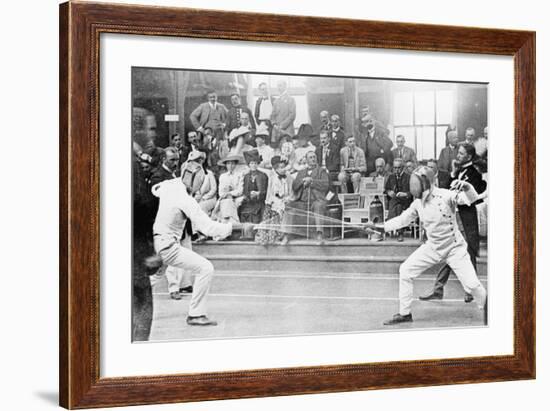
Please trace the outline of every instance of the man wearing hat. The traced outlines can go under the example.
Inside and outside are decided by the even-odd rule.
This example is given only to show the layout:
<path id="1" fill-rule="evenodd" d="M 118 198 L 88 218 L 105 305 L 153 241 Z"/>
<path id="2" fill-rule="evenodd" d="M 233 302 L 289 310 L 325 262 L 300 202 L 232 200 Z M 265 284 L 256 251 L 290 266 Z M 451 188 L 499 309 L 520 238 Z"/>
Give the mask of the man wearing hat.
<path id="1" fill-rule="evenodd" d="M 239 210 L 240 220 L 241 223 L 248 223 L 259 224 L 261 221 L 265 203 L 268 181 L 267 175 L 257 169 L 260 162 L 260 157 L 257 150 L 251 150 L 244 153 L 244 157 L 250 171 L 243 176 L 243 200 Z M 253 237 L 247 233 L 243 233 L 243 237 Z"/>
<path id="2" fill-rule="evenodd" d="M 383 324 L 390 325 L 414 321 L 410 310 L 413 300 L 413 280 L 429 268 L 441 262 L 448 264 L 455 273 L 465 290 L 473 295 L 479 307 L 484 310 L 484 320 L 487 324 L 487 292 L 477 277 L 475 269 L 468 253 L 468 244 L 459 230 L 456 215 L 458 206 L 469 205 L 478 200 L 479 195 L 471 184 L 466 181 L 455 180 L 451 186 L 451 190 L 442 189 L 434 186 L 434 172 L 425 165 L 417 168 L 410 177 L 410 191 L 415 200 L 402 214 L 381 224 L 366 223 L 367 229 L 380 229 L 389 232 L 405 227 L 418 218 L 423 226 L 427 236 L 427 241 L 408 257 L 406 261 L 399 267 L 399 312 Z"/>
<path id="3" fill-rule="evenodd" d="M 316 148 L 310 141 L 313 136 L 313 128 L 308 124 L 302 124 L 299 129 L 297 134 L 292 138 L 294 147 L 294 158 L 291 167 L 296 171 L 304 170 L 307 166 L 306 161 L 306 156 L 308 152 L 315 152 Z"/>
<path id="4" fill-rule="evenodd" d="M 242 160 L 242 156 L 234 155 L 229 155 L 224 159 L 220 160 L 219 164 L 225 166 L 227 171 L 220 176 L 218 190 L 219 198 L 213 214 L 216 215 L 218 220 L 224 222 L 239 222 L 238 210 L 243 200 L 243 181 L 241 172 L 237 172 L 236 167 Z"/>
<path id="5" fill-rule="evenodd" d="M 192 250 L 190 236 L 185 234 L 185 228 L 188 222 L 191 222 L 193 229 L 206 235 L 216 238 L 224 238 L 229 236 L 233 229 L 232 224 L 222 224 L 211 220 L 193 197 L 196 185 L 191 183 L 195 180 L 179 178 L 165 181 L 153 187 L 152 193 L 159 198 L 159 208 L 153 226 L 153 236 L 155 250 L 165 264 L 195 276 L 186 324 L 194 326 L 212 326 L 218 323 L 207 316 L 207 296 L 214 271 L 212 263 Z"/>
<path id="6" fill-rule="evenodd" d="M 256 131 L 255 140 L 256 144 L 256 148 L 260 157 L 259 170 L 265 173 L 272 168 L 271 160 L 274 156 L 274 152 L 273 148 L 266 144 L 266 141 L 269 137 L 269 131 L 267 126 L 262 122 L 258 127 Z"/>

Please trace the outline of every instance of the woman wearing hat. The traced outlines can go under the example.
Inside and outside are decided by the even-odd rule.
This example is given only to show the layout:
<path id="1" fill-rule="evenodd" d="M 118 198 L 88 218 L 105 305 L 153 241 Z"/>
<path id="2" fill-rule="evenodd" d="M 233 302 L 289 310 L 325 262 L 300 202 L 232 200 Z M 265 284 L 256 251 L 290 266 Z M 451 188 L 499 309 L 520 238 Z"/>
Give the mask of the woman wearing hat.
<path id="1" fill-rule="evenodd" d="M 262 222 L 260 226 L 265 225 L 265 229 L 258 229 L 255 239 L 256 242 L 266 245 L 275 243 L 282 240 L 283 234 L 280 230 L 280 226 L 283 219 L 286 204 L 290 201 L 292 194 L 292 178 L 287 172 L 287 161 L 284 157 L 278 156 L 274 156 L 271 161 L 272 167 L 269 176 Z"/>
<path id="2" fill-rule="evenodd" d="M 213 212 L 213 216 L 219 221 L 226 222 L 239 222 L 238 210 L 243 200 L 242 194 L 243 192 L 243 174 L 236 170 L 237 165 L 242 161 L 242 156 L 230 155 L 224 159 L 220 160 L 219 165 L 225 166 L 227 171 L 220 176 L 218 189 L 219 199 Z"/>
<path id="3" fill-rule="evenodd" d="M 249 223 L 258 224 L 261 222 L 266 196 L 268 181 L 267 175 L 257 169 L 260 162 L 260 157 L 257 150 L 252 150 L 244 153 L 244 156 L 250 170 L 243 178 L 243 201 L 239 211 L 240 219 L 241 223 Z M 244 233 L 243 237 L 248 237 Z"/>

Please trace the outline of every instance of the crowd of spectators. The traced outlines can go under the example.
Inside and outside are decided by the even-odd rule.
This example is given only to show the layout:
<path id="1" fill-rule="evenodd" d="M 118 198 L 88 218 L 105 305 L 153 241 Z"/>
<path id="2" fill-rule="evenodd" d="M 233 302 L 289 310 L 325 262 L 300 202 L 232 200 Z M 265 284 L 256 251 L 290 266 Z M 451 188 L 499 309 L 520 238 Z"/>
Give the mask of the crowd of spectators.
<path id="1" fill-rule="evenodd" d="M 242 105 L 239 93 L 230 96 L 231 105 L 229 109 L 218 101 L 216 91 L 210 90 L 207 94 L 207 100 L 191 112 L 189 118 L 193 128 L 184 136 L 176 133 L 170 137 L 170 147 L 157 148 L 153 139 L 142 145 L 134 143 L 136 175 L 149 189 L 165 180 L 178 177 L 197 187 L 195 198 L 204 212 L 215 220 L 250 223 L 250 227 L 264 222 L 265 230 L 243 229 L 241 238 L 267 243 L 288 241 L 289 234 L 300 234 L 296 228 L 307 225 L 302 221 L 305 215 L 318 240 L 322 240 L 325 234 L 323 222 L 320 217 L 326 214 L 327 205 L 338 201 L 338 193 L 358 193 L 362 179 L 383 177 L 388 218 L 397 216 L 411 204 L 412 198 L 409 188 L 409 176 L 418 165 L 426 165 L 436 172 L 436 185 L 448 189 L 452 179 L 457 177 L 463 164 L 457 160 L 461 146 L 465 149 L 468 164 L 473 164 L 480 175 L 487 172 L 487 127 L 478 139 L 473 128 L 468 127 L 462 143 L 455 129 L 447 130 L 447 146 L 442 149 L 438 158 L 418 161 L 415 150 L 407 146 L 404 135 L 396 135 L 394 145 L 385 126 L 375 118 L 369 107 L 362 107 L 356 130 L 344 130 L 339 116 L 323 110 L 319 115 L 321 125 L 316 131 L 310 124 L 303 124 L 295 130 L 296 102 L 287 92 L 287 84 L 281 80 L 277 86 L 279 94 L 276 98 L 270 95 L 265 82 L 259 85 L 260 96 L 255 103 L 254 112 Z M 194 233 L 197 242 L 206 239 L 201 233 Z M 403 240 L 403 231 L 396 234 L 399 241 Z"/>

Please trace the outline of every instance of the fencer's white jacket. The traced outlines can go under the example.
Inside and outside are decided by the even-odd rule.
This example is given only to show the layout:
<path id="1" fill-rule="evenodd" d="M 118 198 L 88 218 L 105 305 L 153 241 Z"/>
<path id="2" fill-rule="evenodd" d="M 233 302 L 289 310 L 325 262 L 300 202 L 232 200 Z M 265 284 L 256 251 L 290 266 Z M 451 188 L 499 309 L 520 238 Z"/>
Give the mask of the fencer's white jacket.
<path id="1" fill-rule="evenodd" d="M 153 234 L 155 238 L 155 245 L 157 252 L 181 240 L 187 219 L 191 220 L 194 231 L 199 231 L 205 235 L 217 239 L 222 239 L 228 237 L 232 231 L 232 224 L 215 222 L 203 211 L 195 199 L 187 193 L 186 187 L 180 178 L 173 179 L 164 181 L 152 188 L 153 194 L 159 198 L 159 206 L 153 227 Z"/>
<path id="2" fill-rule="evenodd" d="M 456 217 L 457 205 L 470 205 L 478 199 L 478 195 L 472 187 L 469 191 L 454 191 L 433 187 L 432 191 L 424 194 L 422 199 L 417 199 L 412 202 L 409 208 L 405 210 L 402 214 L 385 222 L 384 229 L 387 233 L 407 226 L 419 218 L 426 233 L 428 239 L 427 244 L 442 257 L 445 257 L 453 247 L 460 246 L 466 246 L 465 240 L 459 229 Z"/>

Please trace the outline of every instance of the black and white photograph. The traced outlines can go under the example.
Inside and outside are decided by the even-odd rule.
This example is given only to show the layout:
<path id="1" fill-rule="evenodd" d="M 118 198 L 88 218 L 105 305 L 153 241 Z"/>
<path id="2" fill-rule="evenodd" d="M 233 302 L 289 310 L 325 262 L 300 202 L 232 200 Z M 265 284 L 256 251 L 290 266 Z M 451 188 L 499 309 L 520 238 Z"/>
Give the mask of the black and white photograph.
<path id="1" fill-rule="evenodd" d="M 478 327 L 488 326 L 487 226 L 488 216 L 488 83 L 309 75 L 305 73 L 240 72 L 135 66 L 131 70 L 131 136 L 127 136 L 132 159 L 132 342 L 297 336 Z"/>

